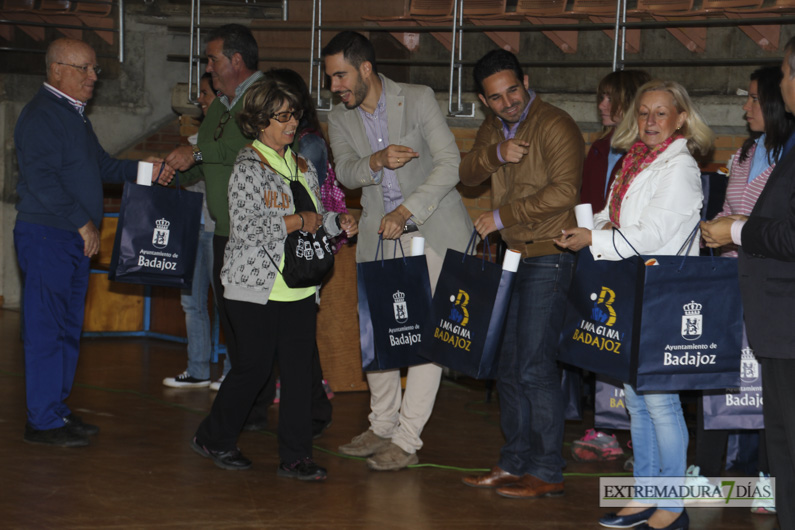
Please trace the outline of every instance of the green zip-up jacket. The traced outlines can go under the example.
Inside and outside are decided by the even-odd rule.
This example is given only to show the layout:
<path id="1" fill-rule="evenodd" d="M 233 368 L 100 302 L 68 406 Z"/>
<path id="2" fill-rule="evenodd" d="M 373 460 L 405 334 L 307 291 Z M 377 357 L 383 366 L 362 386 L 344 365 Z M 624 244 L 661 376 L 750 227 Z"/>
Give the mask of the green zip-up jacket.
<path id="1" fill-rule="evenodd" d="M 252 142 L 251 138 L 245 137 L 239 127 L 236 118 L 238 113 L 242 110 L 244 98 L 240 97 L 229 113 L 218 97 L 212 102 L 199 129 L 197 145 L 202 154 L 202 162 L 189 169 L 180 180 L 180 185 L 188 185 L 201 179 L 203 174 L 206 185 L 206 198 L 209 211 L 216 222 L 215 235 L 229 237 L 228 184 L 238 153 L 241 149 Z"/>

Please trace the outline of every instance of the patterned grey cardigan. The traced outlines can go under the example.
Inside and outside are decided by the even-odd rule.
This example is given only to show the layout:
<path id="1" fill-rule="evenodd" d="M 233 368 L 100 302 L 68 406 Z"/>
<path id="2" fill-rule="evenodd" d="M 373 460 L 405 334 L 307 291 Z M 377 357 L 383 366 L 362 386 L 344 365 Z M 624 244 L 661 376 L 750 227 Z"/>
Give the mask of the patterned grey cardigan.
<path id="1" fill-rule="evenodd" d="M 267 165 L 262 164 L 260 156 L 250 145 L 239 152 L 229 183 L 228 194 L 230 221 L 230 234 L 225 250 L 221 279 L 224 289 L 224 297 L 228 299 L 263 304 L 267 303 L 278 272 L 271 260 L 281 264 L 285 241 L 288 235 L 283 217 L 295 213 L 289 182 Z M 322 215 L 326 233 L 330 236 L 338 235 L 341 231 L 337 226 L 336 219 L 339 214 L 325 211 L 322 204 L 316 170 L 312 164 L 299 156 L 298 164 L 316 200 L 318 213 Z"/>

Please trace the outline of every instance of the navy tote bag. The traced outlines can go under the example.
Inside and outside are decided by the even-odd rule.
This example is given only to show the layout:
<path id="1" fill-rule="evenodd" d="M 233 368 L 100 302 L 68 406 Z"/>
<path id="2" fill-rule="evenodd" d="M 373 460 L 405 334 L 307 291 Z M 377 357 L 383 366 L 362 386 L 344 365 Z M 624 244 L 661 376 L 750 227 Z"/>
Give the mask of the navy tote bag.
<path id="1" fill-rule="evenodd" d="M 594 425 L 595 429 L 630 430 L 630 419 L 626 407 L 626 403 L 624 387 L 616 381 L 611 381 L 601 376 L 597 376 L 595 384 L 594 409 Z"/>
<path id="2" fill-rule="evenodd" d="M 124 185 L 122 200 L 109 271 L 109 279 L 120 282 L 191 289 L 201 221 L 202 194 L 181 189 L 177 189 L 155 185 L 149 186 L 128 183 Z"/>
<path id="3" fill-rule="evenodd" d="M 636 330 L 636 316 L 640 309 L 644 263 L 637 256 L 618 261 L 594 260 L 589 249 L 585 248 L 578 252 L 574 275 L 568 298 L 567 309 L 559 345 L 558 360 L 622 382 L 631 382 L 631 349 Z"/>
<path id="4" fill-rule="evenodd" d="M 670 391 L 692 389 L 712 389 L 735 388 L 739 386 L 740 362 L 742 331 L 742 306 L 739 288 L 738 259 L 709 256 L 688 256 L 686 251 L 684 256 L 653 256 L 657 264 L 645 267 L 638 345 L 633 354 L 633 385 L 637 391 Z M 699 226 L 693 230 L 687 246 L 694 244 Z"/>
<path id="5" fill-rule="evenodd" d="M 720 391 L 704 391 L 703 396 L 703 414 L 704 428 L 708 430 L 717 429 L 728 429 L 732 430 L 749 429 L 764 429 L 763 406 L 763 393 L 761 367 L 748 344 L 746 336 L 743 332 L 740 372 L 740 384 L 739 388 Z"/>
<path id="6" fill-rule="evenodd" d="M 485 246 L 489 251 L 489 260 L 471 255 L 475 251 L 477 232 L 474 230 L 464 254 L 451 248 L 447 250 L 430 309 L 430 320 L 423 333 L 420 354 L 429 360 L 477 379 L 492 379 L 496 377 L 497 358 L 506 316 L 510 300 L 515 274 L 490 261 L 490 249 L 487 239 Z"/>
<path id="7" fill-rule="evenodd" d="M 357 263 L 357 279 L 358 303 L 362 365 L 364 371 L 386 370 L 428 363 L 426 359 L 418 355 L 423 331 L 431 301 L 431 291 L 426 256 L 397 257 L 397 247 L 403 250 L 399 240 L 395 241 L 395 259 L 383 259 L 383 240 L 379 239 L 375 261 Z"/>
<path id="8" fill-rule="evenodd" d="M 561 337 L 560 360 L 633 385 L 637 391 L 670 391 L 690 389 L 714 389 L 738 387 L 742 312 L 736 259 L 685 255 L 699 233 L 697 225 L 677 256 L 632 256 L 619 261 L 594 261 L 588 249 L 579 252 L 565 325 Z M 613 235 L 623 236 L 619 230 L 613 229 Z"/>

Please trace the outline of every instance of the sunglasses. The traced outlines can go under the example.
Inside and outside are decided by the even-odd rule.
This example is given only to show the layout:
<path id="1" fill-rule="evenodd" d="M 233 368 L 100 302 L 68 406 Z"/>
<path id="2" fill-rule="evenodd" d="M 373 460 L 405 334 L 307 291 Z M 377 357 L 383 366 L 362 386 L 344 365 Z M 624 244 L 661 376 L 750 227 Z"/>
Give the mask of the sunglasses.
<path id="1" fill-rule="evenodd" d="M 219 124 L 216 129 L 214 133 L 214 140 L 217 141 L 222 137 L 225 125 L 231 119 L 231 114 L 229 110 L 226 110 L 222 115 L 220 119 Z"/>
<path id="2" fill-rule="evenodd" d="M 301 109 L 294 111 L 286 111 L 272 114 L 270 117 L 281 123 L 288 123 L 293 116 L 298 122 L 302 118 L 303 112 Z"/>

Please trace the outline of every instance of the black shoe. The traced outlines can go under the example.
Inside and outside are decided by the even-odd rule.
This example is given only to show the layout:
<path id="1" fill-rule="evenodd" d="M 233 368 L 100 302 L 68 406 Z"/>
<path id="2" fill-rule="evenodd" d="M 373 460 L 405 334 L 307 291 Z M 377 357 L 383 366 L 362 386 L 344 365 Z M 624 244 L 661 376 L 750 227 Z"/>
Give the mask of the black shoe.
<path id="1" fill-rule="evenodd" d="M 277 470 L 277 475 L 281 477 L 294 478 L 305 481 L 324 481 L 327 477 L 327 473 L 325 468 L 318 466 L 310 457 L 306 457 L 289 465 L 281 462 Z"/>
<path id="2" fill-rule="evenodd" d="M 91 424 L 84 423 L 80 417 L 72 413 L 63 418 L 66 427 L 74 432 L 83 436 L 96 435 L 99 431 L 99 427 Z"/>
<path id="3" fill-rule="evenodd" d="M 325 430 L 329 428 L 332 422 L 330 419 L 326 422 L 313 422 L 313 439 L 317 439 L 321 437 Z"/>
<path id="4" fill-rule="evenodd" d="M 214 451 L 207 448 L 198 442 L 195 436 L 191 441 L 191 448 L 202 457 L 209 458 L 220 468 L 228 470 L 246 470 L 252 467 L 252 462 L 242 454 L 239 448 L 229 451 Z"/>
<path id="5" fill-rule="evenodd" d="M 40 430 L 34 429 L 29 425 L 26 424 L 24 437 L 23 438 L 26 443 L 39 444 L 63 447 L 82 447 L 90 445 L 87 437 L 78 433 L 66 426 L 53 429 Z"/>
<path id="6" fill-rule="evenodd" d="M 268 429 L 268 421 L 266 417 L 265 419 L 253 420 L 249 420 L 244 424 L 243 429 L 245 431 L 259 431 Z"/>
<path id="7" fill-rule="evenodd" d="M 609 513 L 599 519 L 599 524 L 604 527 L 611 528 L 632 528 L 645 523 L 652 514 L 656 511 L 656 507 L 652 507 L 635 514 L 621 516 L 614 513 Z"/>

